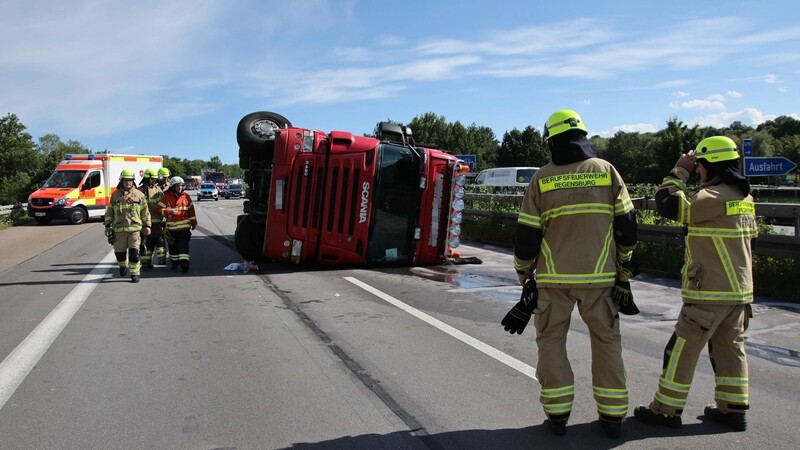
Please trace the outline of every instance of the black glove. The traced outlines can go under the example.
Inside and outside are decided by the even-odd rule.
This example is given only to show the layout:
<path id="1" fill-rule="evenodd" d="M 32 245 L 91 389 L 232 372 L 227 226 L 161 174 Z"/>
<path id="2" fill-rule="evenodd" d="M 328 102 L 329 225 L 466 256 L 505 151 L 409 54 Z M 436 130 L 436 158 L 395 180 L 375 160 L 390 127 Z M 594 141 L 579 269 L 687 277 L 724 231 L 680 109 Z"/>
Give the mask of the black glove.
<path id="1" fill-rule="evenodd" d="M 620 313 L 626 315 L 637 315 L 640 311 L 634 302 L 634 300 L 630 285 L 629 279 L 634 277 L 639 274 L 639 268 L 633 263 L 628 261 L 619 263 L 617 269 L 615 284 L 612 289 L 612 299 L 620 308 Z"/>
<path id="2" fill-rule="evenodd" d="M 112 245 L 115 243 L 116 237 L 113 228 L 110 226 L 106 226 L 105 229 L 105 233 L 107 237 L 108 243 Z"/>
<path id="3" fill-rule="evenodd" d="M 501 322 L 505 330 L 512 334 L 522 334 L 530 319 L 537 305 L 538 299 L 538 292 L 535 279 L 531 276 L 523 287 L 520 301 L 508 312 Z"/>

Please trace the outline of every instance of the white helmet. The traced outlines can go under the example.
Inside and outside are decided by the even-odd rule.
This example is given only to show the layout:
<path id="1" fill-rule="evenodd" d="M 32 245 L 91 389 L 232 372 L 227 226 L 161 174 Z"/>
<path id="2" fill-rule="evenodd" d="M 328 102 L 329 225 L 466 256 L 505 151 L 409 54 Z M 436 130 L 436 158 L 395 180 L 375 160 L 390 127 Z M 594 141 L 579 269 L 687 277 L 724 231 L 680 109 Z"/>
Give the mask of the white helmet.
<path id="1" fill-rule="evenodd" d="M 175 176 L 170 179 L 170 186 L 178 185 L 178 184 L 182 185 L 185 184 L 184 179 L 178 176 Z"/>

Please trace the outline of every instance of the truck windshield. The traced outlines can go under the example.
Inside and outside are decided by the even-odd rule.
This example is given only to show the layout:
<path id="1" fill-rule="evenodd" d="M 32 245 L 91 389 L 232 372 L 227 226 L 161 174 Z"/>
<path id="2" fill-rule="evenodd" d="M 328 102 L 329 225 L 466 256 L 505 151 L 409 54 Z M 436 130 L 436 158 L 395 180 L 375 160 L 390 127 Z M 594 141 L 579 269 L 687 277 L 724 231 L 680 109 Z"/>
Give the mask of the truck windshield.
<path id="1" fill-rule="evenodd" d="M 420 162 L 419 157 L 407 147 L 389 144 L 380 144 L 378 155 L 378 164 L 371 225 L 371 231 L 367 249 L 367 258 L 369 262 L 384 262 L 389 263 L 410 261 L 413 241 L 413 230 L 417 222 L 419 198 Z"/>
<path id="2" fill-rule="evenodd" d="M 47 180 L 42 187 L 49 188 L 77 188 L 83 178 L 85 171 L 81 170 L 63 170 L 61 171 L 55 171 Z"/>

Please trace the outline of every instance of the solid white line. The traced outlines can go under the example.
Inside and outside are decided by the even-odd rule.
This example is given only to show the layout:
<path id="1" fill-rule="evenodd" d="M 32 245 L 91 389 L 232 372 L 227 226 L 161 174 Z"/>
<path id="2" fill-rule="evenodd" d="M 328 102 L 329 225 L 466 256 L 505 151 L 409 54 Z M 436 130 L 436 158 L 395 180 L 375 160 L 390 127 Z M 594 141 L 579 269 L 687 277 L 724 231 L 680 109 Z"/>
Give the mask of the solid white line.
<path id="1" fill-rule="evenodd" d="M 110 268 L 110 263 L 116 261 L 112 250 L 86 276 L 37 326 L 0 364 L 0 410 L 31 371 L 96 287 Z"/>
<path id="2" fill-rule="evenodd" d="M 382 299 L 394 306 L 412 315 L 489 356 L 531 378 L 536 380 L 535 368 L 506 354 L 439 320 L 419 310 L 414 308 L 391 296 L 353 277 L 344 277 L 344 279 Z"/>

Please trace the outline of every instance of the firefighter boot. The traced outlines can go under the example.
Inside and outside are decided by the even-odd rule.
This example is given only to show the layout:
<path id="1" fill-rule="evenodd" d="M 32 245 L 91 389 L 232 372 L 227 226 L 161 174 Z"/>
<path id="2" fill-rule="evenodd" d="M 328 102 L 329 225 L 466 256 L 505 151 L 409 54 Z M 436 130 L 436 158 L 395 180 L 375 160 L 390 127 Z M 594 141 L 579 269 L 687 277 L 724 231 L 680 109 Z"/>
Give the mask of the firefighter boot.
<path id="1" fill-rule="evenodd" d="M 610 438 L 619 438 L 621 434 L 621 429 L 622 419 L 617 417 L 606 416 L 601 414 L 599 419 L 599 423 L 606 436 Z"/>
<path id="2" fill-rule="evenodd" d="M 189 261 L 181 261 L 180 265 L 183 273 L 187 273 L 189 270 L 189 268 L 190 266 Z"/>
<path id="3" fill-rule="evenodd" d="M 731 412 L 725 413 L 721 411 L 713 405 L 707 405 L 704 410 L 704 415 L 711 420 L 720 423 L 727 425 L 737 431 L 746 431 L 747 427 L 747 422 L 745 413 L 735 413 Z"/>
<path id="4" fill-rule="evenodd" d="M 119 269 L 119 275 L 122 277 L 127 276 L 128 272 L 128 267 L 126 266 L 120 266 Z"/>
<path id="5" fill-rule="evenodd" d="M 562 436 L 566 434 L 566 425 L 569 418 L 569 414 L 562 414 L 560 415 L 553 415 L 549 416 L 550 429 L 553 434 L 557 436 Z"/>
<path id="6" fill-rule="evenodd" d="M 139 283 L 140 279 L 138 275 L 132 275 L 131 278 L 131 282 L 134 283 Z"/>
<path id="7" fill-rule="evenodd" d="M 634 411 L 634 417 L 641 422 L 658 425 L 662 425 L 667 427 L 677 429 L 682 427 L 682 418 L 678 415 L 669 415 L 653 412 L 649 407 L 639 405 Z"/>

